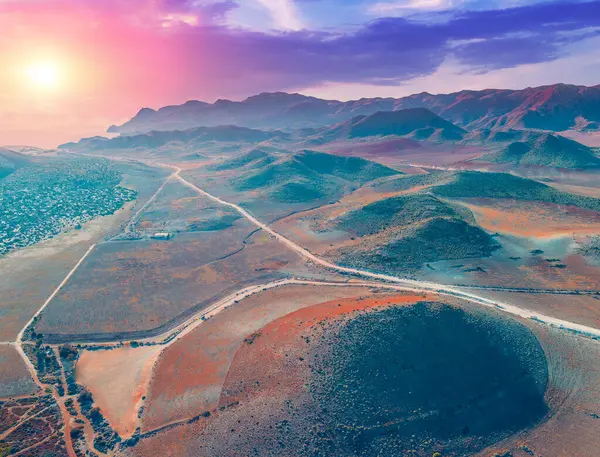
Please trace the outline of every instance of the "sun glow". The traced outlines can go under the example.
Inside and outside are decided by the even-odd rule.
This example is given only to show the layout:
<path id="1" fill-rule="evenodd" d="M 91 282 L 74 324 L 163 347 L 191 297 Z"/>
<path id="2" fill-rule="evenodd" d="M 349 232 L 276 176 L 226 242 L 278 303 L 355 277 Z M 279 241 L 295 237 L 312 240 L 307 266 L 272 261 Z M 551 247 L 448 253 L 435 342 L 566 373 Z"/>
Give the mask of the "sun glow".
<path id="1" fill-rule="evenodd" d="M 41 62 L 36 62 L 30 65 L 26 68 L 26 75 L 31 85 L 32 86 L 39 89 L 50 90 L 57 88 L 60 82 L 62 74 L 60 67 L 56 62 L 48 61 L 39 61 Z"/>

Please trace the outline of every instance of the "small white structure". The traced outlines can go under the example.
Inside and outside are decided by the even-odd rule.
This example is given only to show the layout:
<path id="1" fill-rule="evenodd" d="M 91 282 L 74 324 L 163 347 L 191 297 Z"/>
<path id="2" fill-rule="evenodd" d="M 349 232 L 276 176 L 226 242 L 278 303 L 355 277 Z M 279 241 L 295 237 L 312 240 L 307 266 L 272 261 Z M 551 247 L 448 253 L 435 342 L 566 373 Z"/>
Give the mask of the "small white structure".
<path id="1" fill-rule="evenodd" d="M 168 240 L 172 238 L 173 236 L 173 234 L 169 232 L 156 232 L 152 237 L 153 239 Z"/>

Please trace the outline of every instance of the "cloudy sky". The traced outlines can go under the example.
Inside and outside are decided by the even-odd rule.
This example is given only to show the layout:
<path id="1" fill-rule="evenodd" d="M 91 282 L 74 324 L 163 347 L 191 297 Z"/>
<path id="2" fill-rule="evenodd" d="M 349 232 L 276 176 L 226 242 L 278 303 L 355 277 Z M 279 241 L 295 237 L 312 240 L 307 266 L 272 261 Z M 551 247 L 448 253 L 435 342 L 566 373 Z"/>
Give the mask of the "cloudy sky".
<path id="1" fill-rule="evenodd" d="M 239 99 L 264 91 L 294 91 L 326 98 L 345 99 L 381 96 L 402 96 L 417 92 L 443 93 L 465 89 L 518 88 L 562 82 L 590 85 L 600 84 L 600 1 L 559 0 L 47 0 L 0 0 L 0 144 L 28 144 L 48 146 L 101 133 L 111 124 L 123 122 L 144 106 L 156 108 L 193 99 L 213 101 L 219 98 Z"/>

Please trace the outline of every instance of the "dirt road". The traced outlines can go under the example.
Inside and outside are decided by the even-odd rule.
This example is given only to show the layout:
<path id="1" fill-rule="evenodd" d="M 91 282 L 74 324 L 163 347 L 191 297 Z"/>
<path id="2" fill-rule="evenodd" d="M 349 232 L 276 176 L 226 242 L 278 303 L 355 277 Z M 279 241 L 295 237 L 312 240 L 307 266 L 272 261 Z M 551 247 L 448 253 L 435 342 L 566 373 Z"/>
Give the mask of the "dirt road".
<path id="1" fill-rule="evenodd" d="M 600 337 L 600 329 L 590 327 L 545 315 L 507 303 L 491 300 L 463 290 L 458 287 L 404 278 L 357 269 L 340 266 L 318 257 L 299 245 L 274 230 L 269 226 L 257 219 L 239 205 L 225 201 L 209 193 L 188 181 L 180 175 L 181 169 L 178 167 L 166 165 L 175 170 L 174 176 L 185 185 L 193 189 L 200 194 L 221 204 L 234 209 L 255 225 L 271 235 L 287 247 L 293 250 L 308 260 L 316 264 L 332 270 L 349 274 L 382 281 L 400 284 L 418 291 L 428 291 L 458 297 L 484 306 L 496 308 L 519 317 L 537 320 L 546 324 L 592 336 Z"/>

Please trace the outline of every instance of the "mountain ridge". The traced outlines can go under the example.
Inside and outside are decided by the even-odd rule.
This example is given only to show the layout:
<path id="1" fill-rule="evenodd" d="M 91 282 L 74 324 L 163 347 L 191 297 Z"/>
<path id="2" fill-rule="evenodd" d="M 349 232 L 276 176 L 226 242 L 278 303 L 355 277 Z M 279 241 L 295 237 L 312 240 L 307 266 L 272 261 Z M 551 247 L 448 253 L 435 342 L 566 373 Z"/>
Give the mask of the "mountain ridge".
<path id="1" fill-rule="evenodd" d="M 202 126 L 231 125 L 265 129 L 319 127 L 346 121 L 359 115 L 369 115 L 379 111 L 393 111 L 412 108 L 425 108 L 466 130 L 479 129 L 540 129 L 559 131 L 575 128 L 586 129 L 597 129 L 600 122 L 600 86 L 581 86 L 558 83 L 553 85 L 533 87 L 518 90 L 504 89 L 465 90 L 447 94 L 433 94 L 423 92 L 400 98 L 364 98 L 348 101 L 327 100 L 295 93 L 277 92 L 263 92 L 240 101 L 220 100 L 212 103 L 190 100 L 181 105 L 169 105 L 159 109 L 143 108 L 132 118 L 121 126 L 111 126 L 108 132 L 124 134 L 143 133 L 152 130 L 178 130 Z"/>

